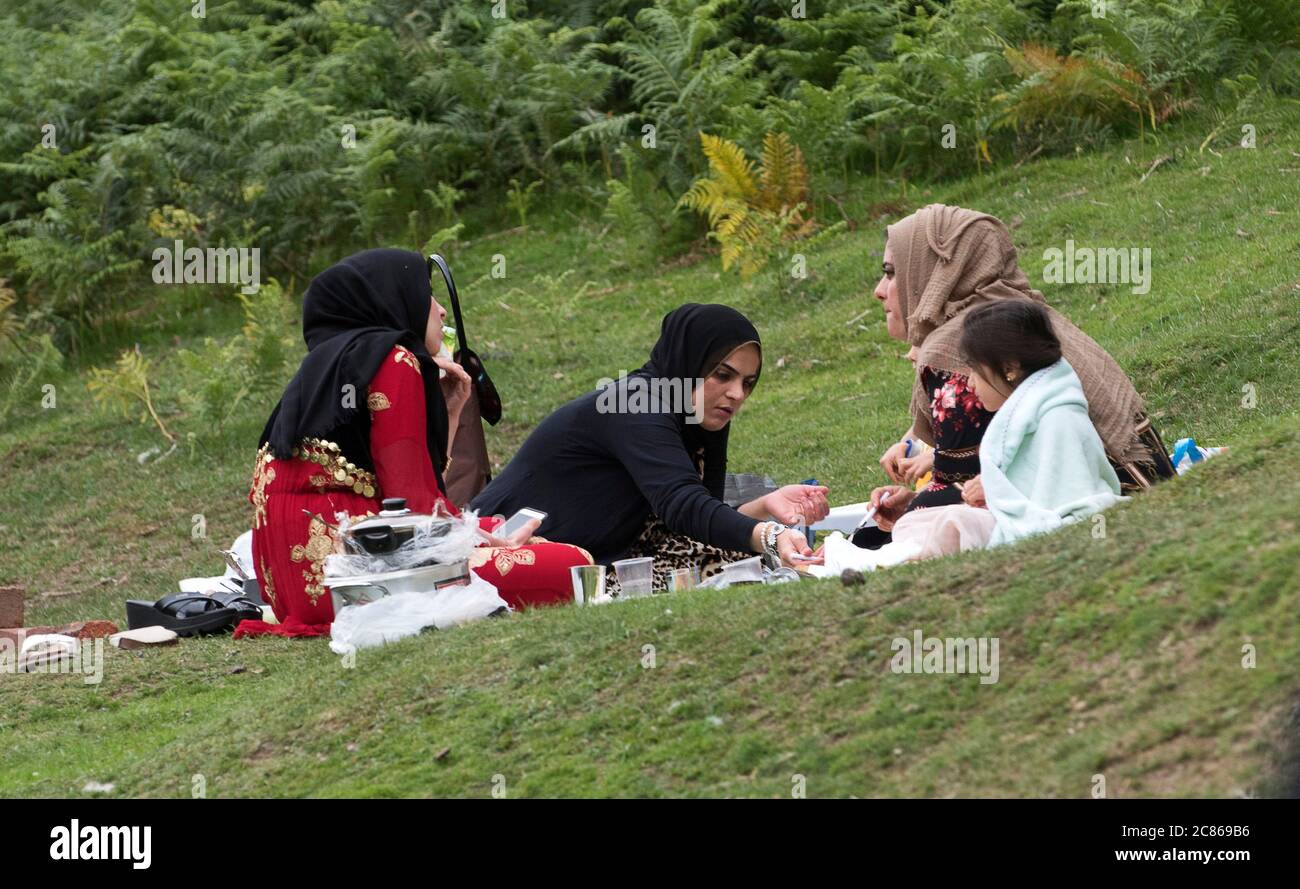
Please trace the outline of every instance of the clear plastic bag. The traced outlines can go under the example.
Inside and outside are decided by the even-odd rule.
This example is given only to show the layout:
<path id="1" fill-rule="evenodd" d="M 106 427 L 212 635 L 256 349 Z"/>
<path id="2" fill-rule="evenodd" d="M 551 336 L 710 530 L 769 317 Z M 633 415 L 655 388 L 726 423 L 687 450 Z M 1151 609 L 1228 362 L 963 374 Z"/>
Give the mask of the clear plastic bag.
<path id="1" fill-rule="evenodd" d="M 330 650 L 341 655 L 365 648 L 375 647 L 413 635 L 430 626 L 445 629 L 488 616 L 502 610 L 509 611 L 509 606 L 499 595 L 494 585 L 472 573 L 468 584 L 445 588 L 434 593 L 399 593 L 362 605 L 350 605 L 341 609 L 335 616 L 331 629 Z"/>
<path id="2" fill-rule="evenodd" d="M 324 563 L 324 573 L 327 578 L 376 574 L 418 567 L 434 563 L 449 564 L 465 560 L 481 541 L 477 516 L 473 511 L 464 511 L 460 517 L 443 519 L 435 524 L 417 526 L 413 537 L 388 554 L 372 554 L 364 552 L 335 553 L 328 556 Z M 336 515 L 340 532 L 346 532 L 351 523 L 346 513 L 341 512 Z M 441 534 L 446 522 L 450 524 L 450 529 Z"/>
<path id="3" fill-rule="evenodd" d="M 756 556 L 725 565 L 721 571 L 697 585 L 700 588 L 724 589 L 734 584 L 749 583 L 775 584 L 800 581 L 802 577 L 796 570 L 784 566 L 773 570 L 763 565 L 761 557 Z"/>

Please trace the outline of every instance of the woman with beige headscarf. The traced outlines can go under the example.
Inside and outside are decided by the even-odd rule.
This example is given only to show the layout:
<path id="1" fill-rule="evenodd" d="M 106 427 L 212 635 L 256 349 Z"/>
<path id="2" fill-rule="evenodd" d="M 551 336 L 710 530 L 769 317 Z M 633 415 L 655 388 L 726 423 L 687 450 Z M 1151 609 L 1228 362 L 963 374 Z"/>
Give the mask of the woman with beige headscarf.
<path id="1" fill-rule="evenodd" d="M 916 369 L 911 404 L 913 424 L 903 441 L 889 448 L 880 462 L 895 482 L 912 481 L 932 469 L 934 479 L 919 493 L 901 485 L 878 488 L 871 494 L 880 529 L 886 531 L 909 509 L 958 503 L 984 505 L 979 474 L 978 444 L 991 417 L 968 384 L 969 371 L 959 345 L 965 314 L 975 307 L 999 300 L 1031 300 L 1046 304 L 1042 294 L 1031 287 L 1019 264 L 1009 231 L 997 217 L 958 207 L 933 203 L 888 227 L 881 279 L 874 294 L 885 306 L 887 331 L 893 338 L 913 344 Z M 1081 379 L 1091 418 L 1124 487 L 1133 489 L 1174 474 L 1165 449 L 1146 418 L 1141 397 L 1113 358 L 1065 317 L 1048 307 L 1064 356 Z M 903 460 L 906 439 L 918 438 L 935 448 L 922 457 Z"/>

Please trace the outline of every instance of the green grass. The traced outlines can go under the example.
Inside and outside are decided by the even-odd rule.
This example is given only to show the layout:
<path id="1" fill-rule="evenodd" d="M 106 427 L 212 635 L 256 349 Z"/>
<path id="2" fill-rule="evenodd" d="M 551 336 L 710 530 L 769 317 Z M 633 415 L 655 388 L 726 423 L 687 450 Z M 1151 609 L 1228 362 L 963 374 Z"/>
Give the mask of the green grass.
<path id="1" fill-rule="evenodd" d="M 362 652 L 349 670 L 319 641 L 206 639 L 143 654 L 109 650 L 101 685 L 70 676 L 0 674 L 0 794 L 79 795 L 87 781 L 111 782 L 117 795 L 186 796 L 200 774 L 210 795 L 488 795 L 498 774 L 510 795 L 790 795 L 794 775 L 806 776 L 808 795 L 1088 795 L 1094 774 L 1105 774 L 1109 796 L 1279 793 L 1300 677 L 1300 537 L 1296 535 L 1300 321 L 1300 118 L 1261 134 L 1258 149 L 1196 153 L 1204 128 L 1191 123 L 1152 144 L 1036 163 L 907 195 L 908 206 L 946 200 L 1021 221 L 1014 233 L 1026 274 L 1130 371 L 1167 441 L 1187 434 L 1233 450 L 1187 476 L 1108 512 L 1104 540 L 1081 526 L 1013 547 L 879 572 L 857 588 L 829 582 L 684 594 L 590 610 L 556 609 L 515 615 Z M 507 418 L 488 434 L 493 457 L 503 461 L 548 409 L 645 359 L 664 311 L 684 301 L 725 301 L 750 314 L 764 336 L 765 373 L 732 434 L 731 466 L 793 481 L 815 474 L 841 503 L 861 499 L 883 479 L 876 458 L 905 427 L 910 370 L 871 299 L 886 220 L 867 218 L 808 257 L 815 278 L 798 297 L 778 299 L 768 278 L 746 285 L 720 273 L 716 255 L 659 269 L 624 251 L 599 222 L 556 211 L 521 233 L 479 235 L 452 255 L 466 301 L 468 329 L 504 395 Z M 140 467 L 133 455 L 158 442 L 151 429 L 100 414 L 75 369 L 58 379 L 58 408 L 17 414 L 0 434 L 5 473 L 0 580 L 28 587 L 28 624 L 123 616 L 122 600 L 163 594 L 182 576 L 221 570 L 211 541 L 191 539 L 192 516 L 203 514 L 210 539 L 224 545 L 248 525 L 247 474 L 268 404 L 158 463 Z M 1122 285 L 1042 286 L 1042 250 L 1076 244 L 1153 248 L 1154 286 L 1140 297 Z M 1002 678 L 893 675 L 890 641 L 918 629 L 930 636 L 998 636 Z M 237 314 L 224 296 L 204 310 L 161 305 L 142 343 L 162 364 L 159 401 L 170 406 L 176 380 L 166 372 L 170 336 L 237 328 Z M 506 256 L 507 279 L 486 277 L 496 253 Z M 1256 646 L 1257 667 L 1242 668 L 1242 645 Z M 1139 185 L 1157 154 L 1176 156 Z M 1256 386 L 1257 407 L 1241 406 L 1246 383 Z M 643 645 L 654 645 L 655 667 L 642 667 Z"/>

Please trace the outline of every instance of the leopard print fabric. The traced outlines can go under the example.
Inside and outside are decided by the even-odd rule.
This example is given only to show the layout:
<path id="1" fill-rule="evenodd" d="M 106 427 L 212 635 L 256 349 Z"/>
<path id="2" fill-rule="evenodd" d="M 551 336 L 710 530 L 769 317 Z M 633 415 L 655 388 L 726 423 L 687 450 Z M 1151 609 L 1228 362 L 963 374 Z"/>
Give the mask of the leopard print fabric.
<path id="1" fill-rule="evenodd" d="M 654 557 L 652 589 L 657 592 L 668 590 L 668 579 L 672 569 L 686 567 L 698 569 L 700 581 L 720 572 L 724 565 L 752 557 L 753 553 L 725 549 L 702 543 L 685 535 L 673 532 L 653 513 L 648 519 L 640 536 L 632 545 L 624 558 Z M 615 571 L 609 566 L 606 581 L 607 587 L 616 595 L 620 590 Z"/>

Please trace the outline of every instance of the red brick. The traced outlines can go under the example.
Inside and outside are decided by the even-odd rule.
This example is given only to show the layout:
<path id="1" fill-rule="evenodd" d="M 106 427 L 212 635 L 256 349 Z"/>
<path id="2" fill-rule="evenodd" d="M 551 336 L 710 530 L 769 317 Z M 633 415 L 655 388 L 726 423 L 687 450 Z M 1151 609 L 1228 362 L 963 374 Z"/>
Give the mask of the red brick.
<path id="1" fill-rule="evenodd" d="M 25 589 L 15 586 L 0 586 L 0 627 L 21 627 L 24 623 L 24 611 Z"/>

